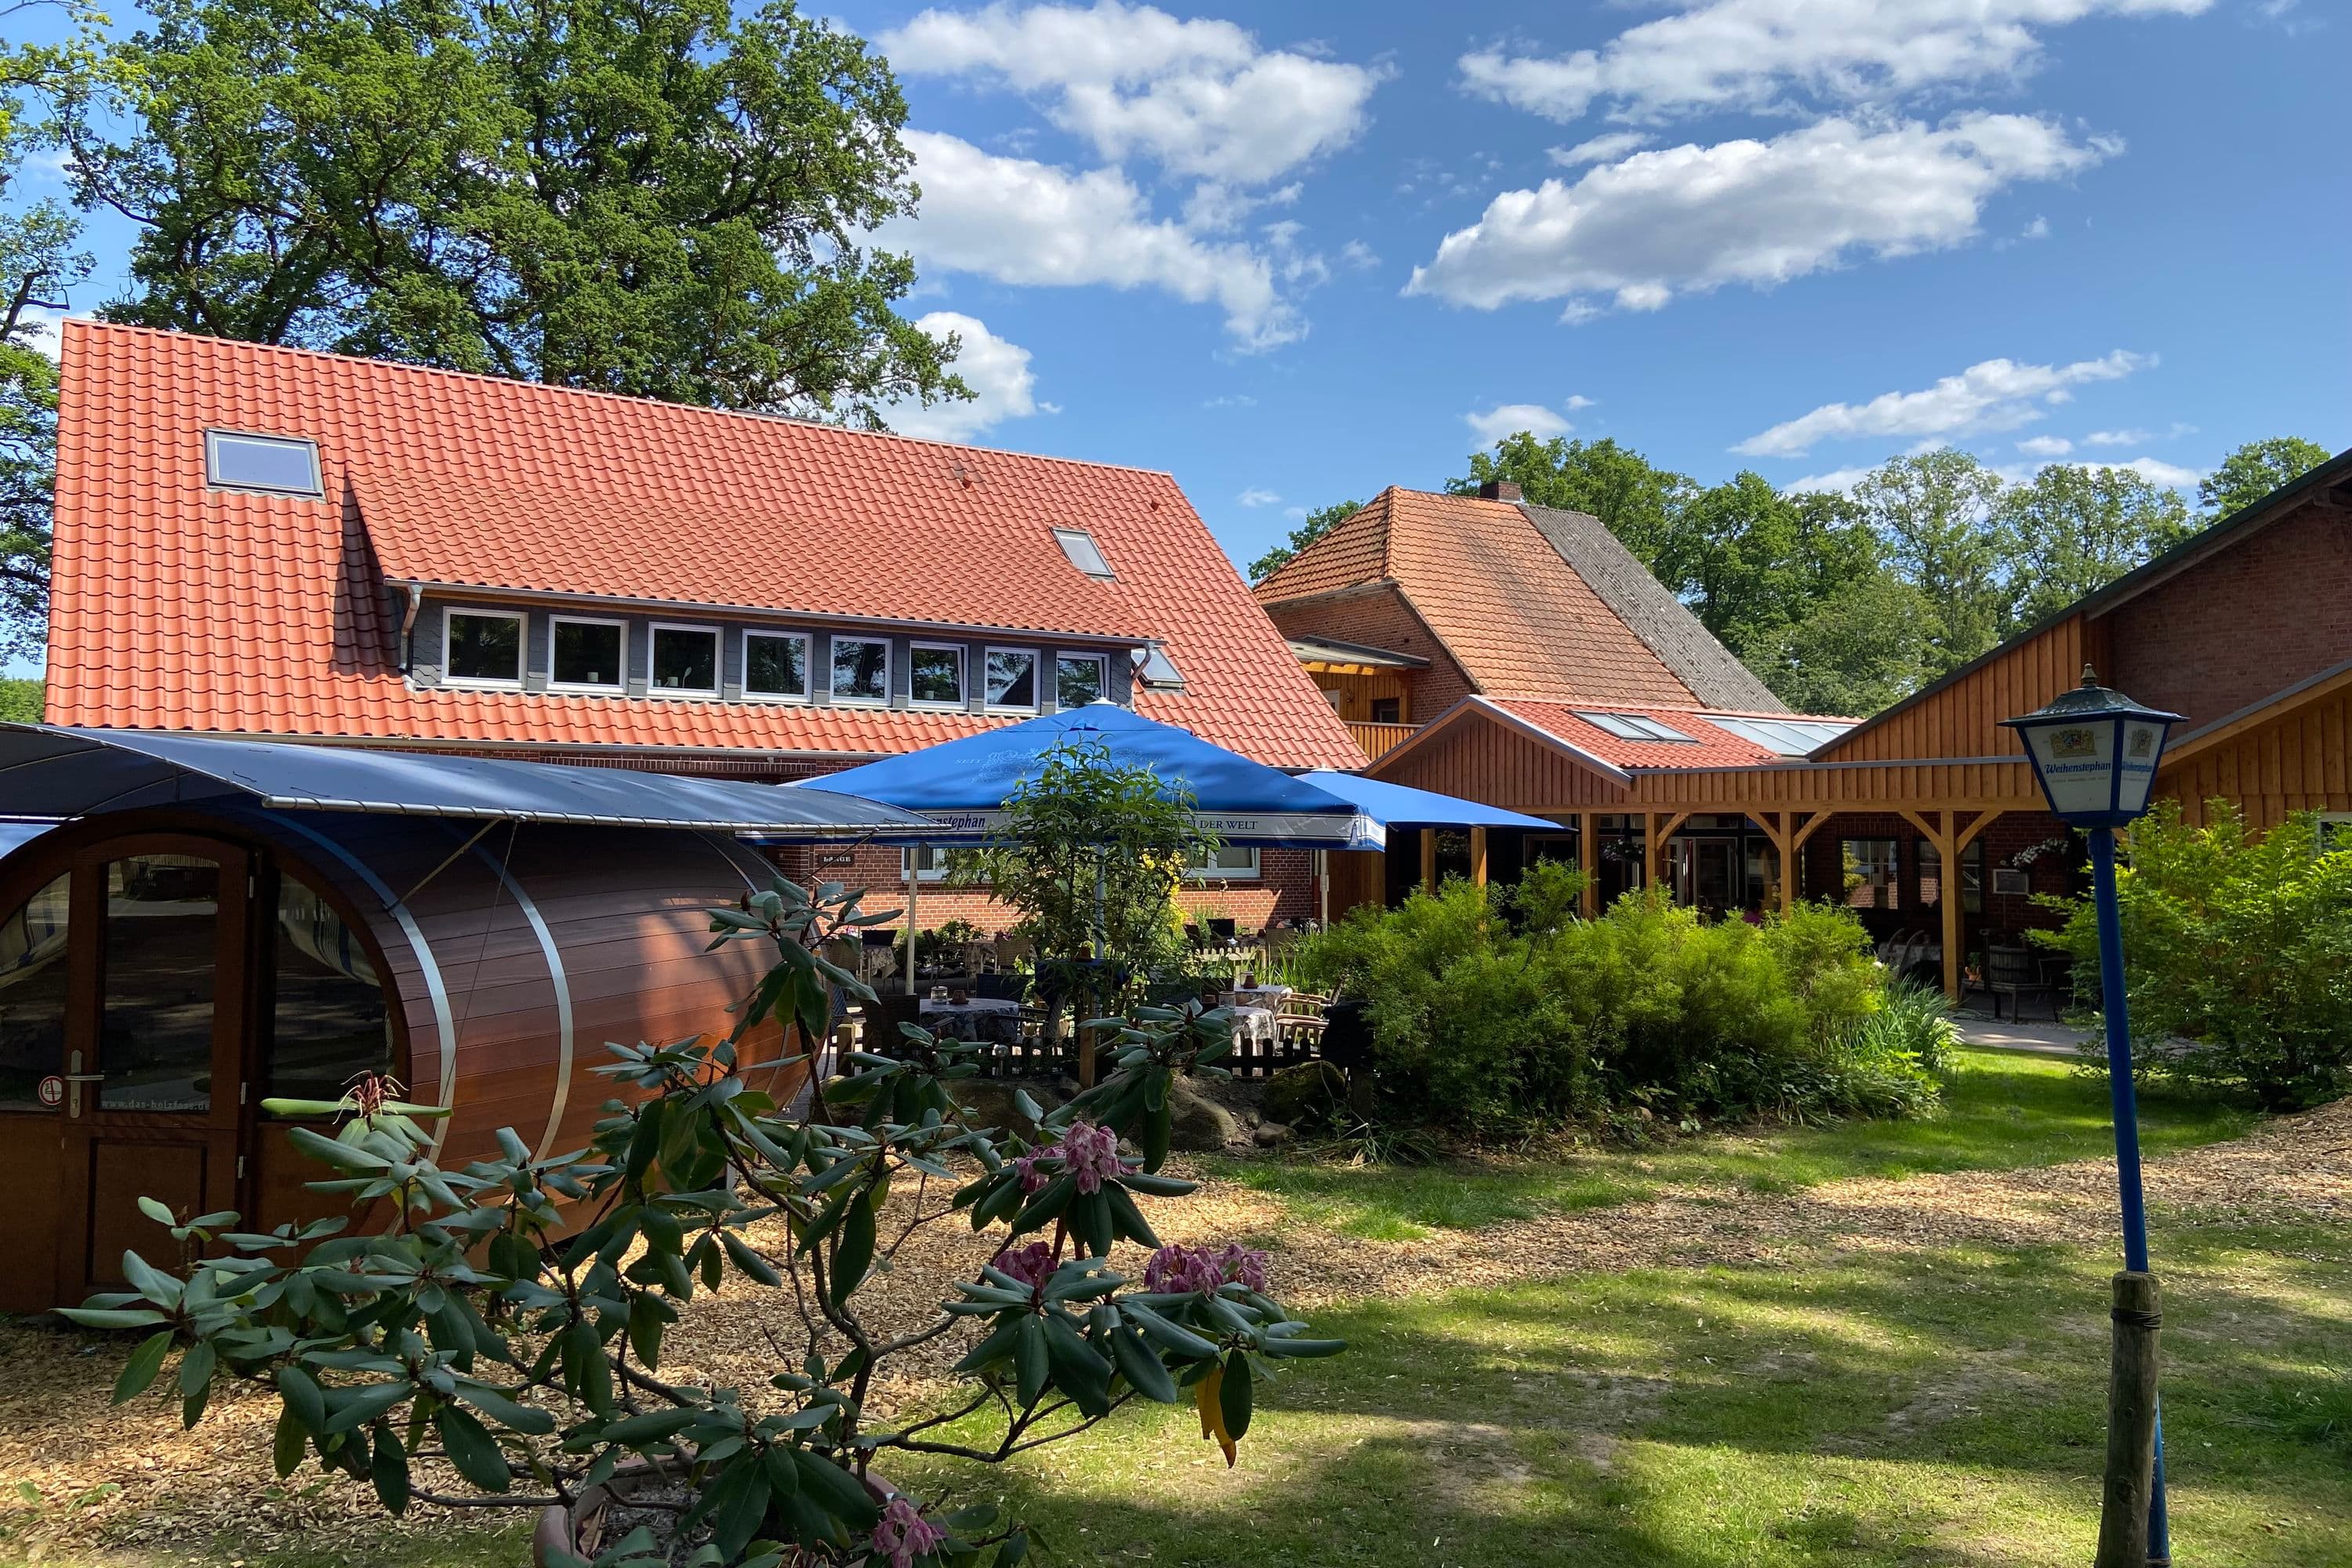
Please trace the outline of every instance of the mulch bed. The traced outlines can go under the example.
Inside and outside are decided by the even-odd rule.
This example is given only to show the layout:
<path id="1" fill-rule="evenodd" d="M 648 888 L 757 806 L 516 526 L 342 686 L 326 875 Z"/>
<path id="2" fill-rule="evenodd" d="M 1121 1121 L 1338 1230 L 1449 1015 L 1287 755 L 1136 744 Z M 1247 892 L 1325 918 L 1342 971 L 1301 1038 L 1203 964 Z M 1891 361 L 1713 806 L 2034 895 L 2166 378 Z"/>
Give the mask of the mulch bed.
<path id="1" fill-rule="evenodd" d="M 2040 1169 L 1838 1182 L 1782 1196 L 1677 1188 L 1633 1204 L 1391 1243 L 1336 1235 L 1290 1219 L 1280 1200 L 1221 1182 L 1150 1211 L 1164 1239 L 1270 1241 L 1275 1293 L 1297 1307 L 1646 1267 L 1771 1264 L 1826 1247 L 1899 1253 L 1970 1245 L 2102 1244 L 2114 1234 L 2113 1166 L 2087 1161 Z M 108 1403 L 109 1387 L 133 1339 L 13 1322 L 0 1325 L 0 1557 L 37 1562 L 222 1562 L 221 1542 L 246 1552 L 299 1549 L 383 1554 L 405 1534 L 513 1527 L 503 1510 L 445 1510 L 420 1504 L 402 1521 L 384 1517 L 367 1489 L 308 1467 L 282 1484 L 268 1461 L 277 1400 L 268 1390 L 222 1389 L 198 1428 L 181 1430 L 175 1400 L 158 1391 L 120 1408 Z M 2175 1224 L 2352 1223 L 2352 1100 L 2265 1124 L 2248 1137 L 2151 1161 L 2146 1176 L 2151 1205 Z M 734 1384 L 752 1397 L 780 1364 L 797 1364 L 810 1350 L 795 1318 L 772 1292 L 737 1284 L 698 1300 L 671 1335 L 663 1373 L 681 1381 Z M 858 1300 L 869 1322 L 887 1334 L 927 1321 L 948 1279 L 971 1277 L 988 1249 L 959 1215 L 919 1231 Z M 923 1346 L 873 1401 L 880 1411 L 938 1393 L 942 1371 L 963 1352 L 961 1335 Z M 945 1200 L 936 1188 L 893 1196 L 899 1221 Z"/>

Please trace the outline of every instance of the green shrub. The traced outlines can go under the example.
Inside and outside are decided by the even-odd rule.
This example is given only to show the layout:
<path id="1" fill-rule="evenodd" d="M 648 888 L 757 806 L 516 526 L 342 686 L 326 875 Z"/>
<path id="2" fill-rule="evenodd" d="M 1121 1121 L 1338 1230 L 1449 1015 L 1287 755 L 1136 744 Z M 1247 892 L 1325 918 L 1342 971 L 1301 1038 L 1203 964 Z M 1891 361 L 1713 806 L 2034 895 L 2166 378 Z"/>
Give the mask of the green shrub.
<path id="1" fill-rule="evenodd" d="M 1951 1016 L 1951 1002 L 1940 989 L 1897 978 L 1886 984 L 1883 1005 L 1861 1023 L 1857 1033 L 1856 1048 L 1877 1059 L 1906 1058 L 1936 1078 L 1948 1078 L 1956 1068 L 1960 1037 Z"/>
<path id="2" fill-rule="evenodd" d="M 1296 961 L 1309 980 L 1369 999 L 1376 1077 L 1391 1111 L 1489 1135 L 1539 1122 L 1647 1109 L 1675 1117 L 1915 1113 L 1935 1102 L 1934 1082 L 1903 1037 L 1867 1034 L 1883 1005 L 1882 976 L 1861 926 L 1847 910 L 1810 906 L 1756 928 L 1737 921 L 1710 924 L 1657 894 L 1629 896 L 1589 922 L 1570 914 L 1580 878 L 1536 876 L 1509 894 L 1449 881 L 1435 897 L 1416 894 L 1395 910 L 1366 909 L 1300 944 Z"/>
<path id="3" fill-rule="evenodd" d="M 2273 1110 L 2309 1107 L 2352 1092 L 2352 849 L 2322 850 L 2319 822 L 2310 814 L 2292 816 L 2263 838 L 2252 838 L 2234 805 L 2220 799 L 2208 804 L 2205 827 L 2184 826 L 2177 803 L 2165 802 L 2130 829 L 2117 881 L 2135 1059 L 2139 1070 L 2207 1087 L 2242 1087 Z M 2098 995 L 2099 948 L 2093 901 L 2043 898 L 2041 902 L 2068 913 L 2065 928 L 2042 939 L 2074 954 L 2081 994 Z"/>

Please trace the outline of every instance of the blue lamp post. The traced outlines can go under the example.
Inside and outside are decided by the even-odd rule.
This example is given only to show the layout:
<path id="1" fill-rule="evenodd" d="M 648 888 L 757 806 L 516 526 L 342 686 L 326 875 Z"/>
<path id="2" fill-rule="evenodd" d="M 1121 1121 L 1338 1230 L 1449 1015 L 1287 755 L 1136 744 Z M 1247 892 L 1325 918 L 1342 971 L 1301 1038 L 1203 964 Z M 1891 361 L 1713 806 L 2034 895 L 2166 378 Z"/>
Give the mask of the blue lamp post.
<path id="1" fill-rule="evenodd" d="M 2145 707 L 2099 683 L 2086 665 L 2082 686 L 2058 697 L 2033 713 L 2002 721 L 2018 731 L 2053 815 L 2086 834 L 2094 869 L 2104 1016 L 2115 1128 L 2126 1268 L 2145 1274 L 2149 1268 L 2116 875 L 2114 829 L 2146 813 L 2169 727 L 2181 716 Z M 2169 1563 L 2160 1413 L 2157 1424 L 2147 1541 L 2150 1563 Z"/>

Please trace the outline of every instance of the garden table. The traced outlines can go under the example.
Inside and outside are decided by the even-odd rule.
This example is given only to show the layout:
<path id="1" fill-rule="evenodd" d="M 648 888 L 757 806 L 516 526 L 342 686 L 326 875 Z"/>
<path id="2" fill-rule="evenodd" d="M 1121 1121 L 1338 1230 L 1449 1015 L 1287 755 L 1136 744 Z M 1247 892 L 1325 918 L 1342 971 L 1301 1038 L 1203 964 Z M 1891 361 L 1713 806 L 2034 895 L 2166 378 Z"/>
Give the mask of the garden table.
<path id="1" fill-rule="evenodd" d="M 1015 1000 L 979 997 L 960 1004 L 928 997 L 921 999 L 919 1014 L 922 1026 L 937 1035 L 970 1041 L 1012 1042 L 1017 1036 L 1020 1004 Z"/>
<path id="2" fill-rule="evenodd" d="M 1271 1007 L 1244 1005 L 1231 1008 L 1234 1024 L 1234 1037 L 1237 1043 L 1245 1039 L 1271 1046 L 1278 1039 L 1275 1014 Z"/>

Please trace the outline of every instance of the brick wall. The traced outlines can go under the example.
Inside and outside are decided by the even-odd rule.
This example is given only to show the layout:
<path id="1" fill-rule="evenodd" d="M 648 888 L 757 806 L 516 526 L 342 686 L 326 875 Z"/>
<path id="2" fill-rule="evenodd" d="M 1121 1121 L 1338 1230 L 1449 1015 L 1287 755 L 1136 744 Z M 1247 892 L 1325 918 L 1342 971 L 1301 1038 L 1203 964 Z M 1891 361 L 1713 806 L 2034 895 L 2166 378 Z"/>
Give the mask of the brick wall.
<path id="1" fill-rule="evenodd" d="M 1240 931 L 1258 930 L 1274 921 L 1300 921 L 1316 915 L 1317 895 L 1309 851 L 1268 847 L 1260 852 L 1260 876 L 1256 879 L 1189 884 L 1180 894 L 1180 903 L 1197 919 L 1232 918 Z M 769 852 L 784 874 L 804 883 L 813 879 L 836 880 L 866 889 L 866 910 L 894 914 L 887 928 L 902 929 L 907 890 L 898 848 L 867 847 L 840 851 L 795 846 Z M 988 933 L 1010 929 L 1019 919 L 1017 912 L 993 900 L 985 890 L 924 883 L 916 899 L 916 917 L 920 929 L 933 930 L 951 920 L 965 920 Z"/>
<path id="2" fill-rule="evenodd" d="M 1391 589 L 1339 598 L 1266 605 L 1266 612 L 1286 637 L 1321 637 L 1431 659 L 1431 668 L 1403 672 L 1409 689 L 1407 721 L 1420 723 L 1433 721 L 1475 689 L 1468 676 Z"/>
<path id="3" fill-rule="evenodd" d="M 2186 714 L 2186 730 L 2213 721 L 2352 656 L 2352 527 L 2337 510 L 2307 506 L 2128 602 L 2107 618 L 2114 668 L 2101 676 L 2139 700 Z"/>

